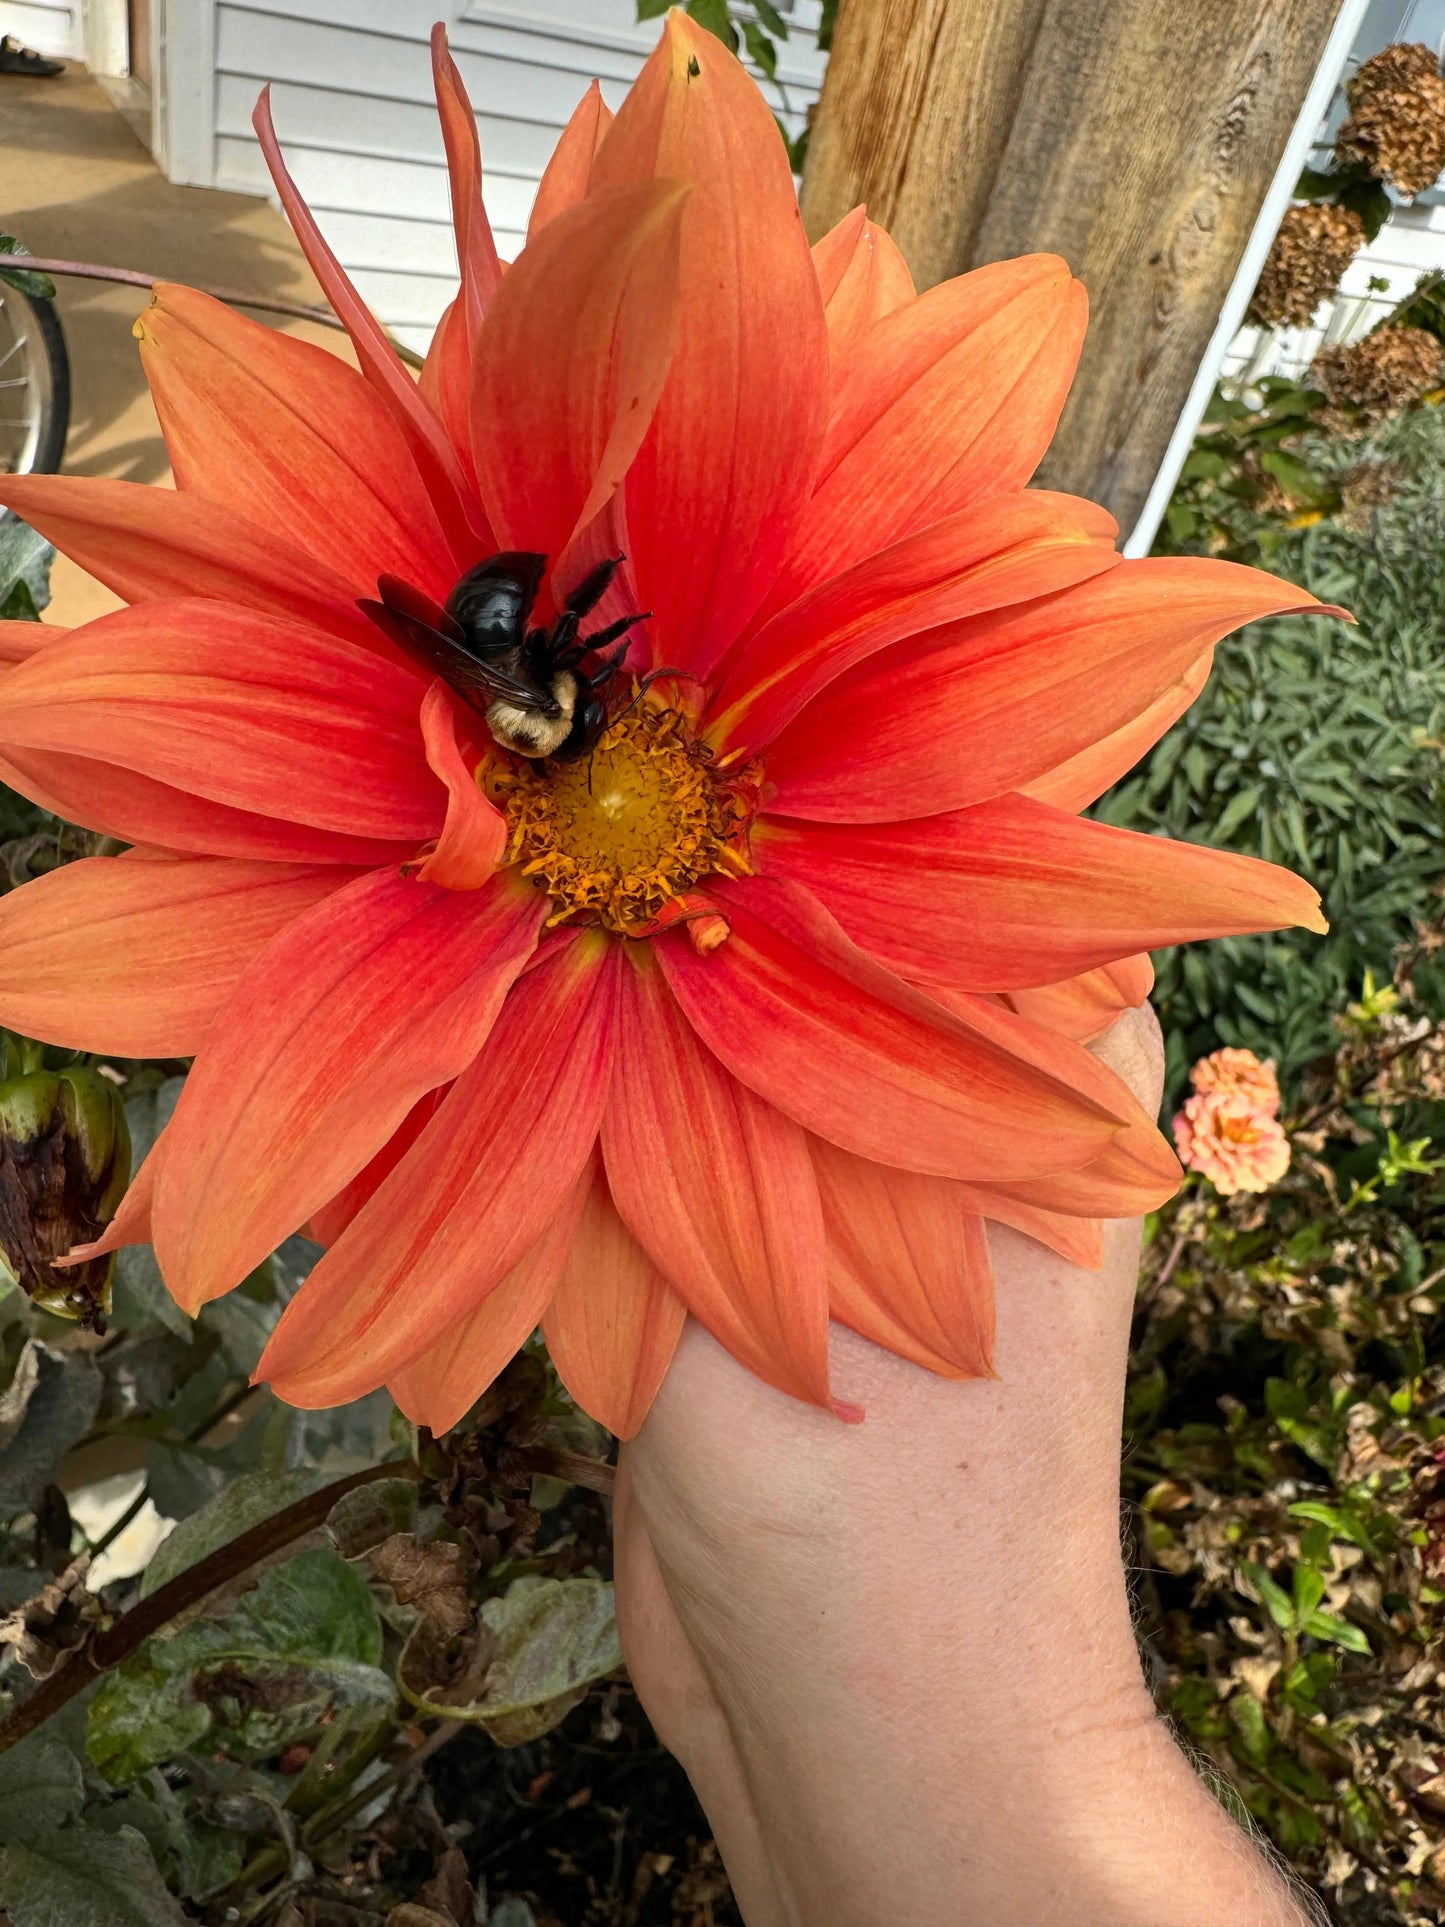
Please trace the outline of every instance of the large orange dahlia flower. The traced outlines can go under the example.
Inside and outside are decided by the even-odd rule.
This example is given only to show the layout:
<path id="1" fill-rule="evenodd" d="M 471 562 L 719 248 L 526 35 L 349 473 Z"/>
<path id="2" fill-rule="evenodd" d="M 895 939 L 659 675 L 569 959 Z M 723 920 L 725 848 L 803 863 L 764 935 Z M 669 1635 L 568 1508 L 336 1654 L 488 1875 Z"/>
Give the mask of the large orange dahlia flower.
<path id="1" fill-rule="evenodd" d="M 438 1430 L 455 1421 L 538 1323 L 579 1403 L 624 1435 L 641 1423 L 689 1311 L 768 1383 L 837 1410 L 826 1363 L 829 1316 L 940 1374 L 991 1370 L 990 1218 L 1096 1263 L 1101 1219 L 1160 1203 L 1180 1174 L 1154 1124 L 1082 1042 L 1147 993 L 1149 946 L 1319 920 L 1316 892 L 1277 867 L 1093 824 L 1077 814 L 1187 707 L 1226 631 L 1311 599 L 1257 571 L 1194 559 L 1121 561 L 1111 518 L 1087 502 L 1026 487 L 1061 410 L 1084 330 L 1085 294 L 1055 257 L 1000 262 L 916 296 L 898 251 L 859 209 L 809 253 L 781 140 L 753 83 L 719 43 L 676 14 L 615 121 L 592 90 L 544 176 L 525 252 L 504 270 L 483 214 L 474 119 L 440 35 L 434 51 L 463 279 L 417 385 L 348 284 L 285 173 L 263 101 L 257 122 L 288 216 L 354 344 L 360 370 L 181 288 L 162 288 L 136 330 L 178 483 L 174 492 L 98 480 L 9 479 L 0 496 L 131 605 L 72 632 L 7 625 L 0 776 L 36 801 L 134 847 L 48 874 L 0 905 L 0 1022 L 81 1051 L 195 1057 L 179 1106 L 103 1242 L 152 1239 L 168 1286 L 188 1310 L 229 1289 L 301 1225 L 329 1247 L 277 1325 L 259 1373 L 294 1404 L 327 1405 L 387 1384 L 406 1413 Z M 539 690 L 565 720 L 604 688 L 607 716 L 570 761 L 529 761 L 501 746 L 497 715 L 414 652 L 416 632 L 375 604 L 435 610 L 481 560 L 537 572 L 537 623 L 570 636 L 567 602 L 592 599 L 581 640 L 644 610 L 612 683 L 591 653 Z"/>

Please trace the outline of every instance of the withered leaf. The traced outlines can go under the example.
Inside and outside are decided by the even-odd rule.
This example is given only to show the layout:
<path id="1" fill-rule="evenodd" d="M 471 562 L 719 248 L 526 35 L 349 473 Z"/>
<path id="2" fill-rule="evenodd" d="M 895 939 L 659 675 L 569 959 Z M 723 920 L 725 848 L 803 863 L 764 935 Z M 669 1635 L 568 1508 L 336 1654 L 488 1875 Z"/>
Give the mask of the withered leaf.
<path id="1" fill-rule="evenodd" d="M 466 1588 L 473 1564 L 462 1545 L 445 1541 L 424 1544 L 408 1533 L 393 1533 L 370 1553 L 370 1561 L 375 1578 L 391 1586 L 400 1605 L 415 1607 L 426 1620 L 447 1636 L 463 1633 L 472 1623 L 473 1615 Z"/>

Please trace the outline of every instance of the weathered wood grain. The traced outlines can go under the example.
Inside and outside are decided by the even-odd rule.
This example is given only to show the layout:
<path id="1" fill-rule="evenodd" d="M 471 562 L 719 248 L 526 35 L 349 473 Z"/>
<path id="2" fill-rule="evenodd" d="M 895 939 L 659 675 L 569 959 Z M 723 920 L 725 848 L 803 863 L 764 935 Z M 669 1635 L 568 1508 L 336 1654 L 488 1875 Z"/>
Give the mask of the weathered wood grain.
<path id="1" fill-rule="evenodd" d="M 844 0 L 804 178 L 804 216 L 815 235 L 860 201 L 894 234 L 921 286 L 988 261 L 1040 249 L 1061 253 L 1090 290 L 1092 324 L 1075 390 L 1040 479 L 1102 500 L 1128 529 L 1141 507 L 1340 7 L 1341 0 Z"/>

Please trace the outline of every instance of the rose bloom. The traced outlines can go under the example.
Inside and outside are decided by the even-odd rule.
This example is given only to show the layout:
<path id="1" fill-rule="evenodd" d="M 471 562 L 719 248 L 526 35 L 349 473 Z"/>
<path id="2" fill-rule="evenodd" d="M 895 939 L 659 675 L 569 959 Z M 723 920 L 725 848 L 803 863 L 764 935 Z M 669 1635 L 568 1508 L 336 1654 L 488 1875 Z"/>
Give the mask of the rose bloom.
<path id="1" fill-rule="evenodd" d="M 1238 1093 L 1214 1091 L 1198 1093 L 1188 1099 L 1173 1121 L 1173 1134 L 1180 1158 L 1188 1169 L 1202 1173 L 1221 1194 L 1266 1191 L 1286 1173 L 1290 1162 L 1290 1143 L 1277 1119 Z"/>
<path id="2" fill-rule="evenodd" d="M 131 605 L 69 633 L 18 623 L 1 631 L 0 778 L 130 848 L 60 868 L 0 903 L 0 1022 L 85 1053 L 195 1058 L 175 1113 L 100 1246 L 150 1238 L 170 1290 L 193 1313 L 303 1226 L 328 1249 L 279 1321 L 258 1371 L 288 1401 L 325 1406 L 387 1385 L 410 1417 L 440 1431 L 457 1420 L 538 1324 L 577 1401 L 621 1434 L 641 1424 L 689 1312 L 771 1386 L 841 1412 L 827 1373 L 829 1317 L 939 1374 L 990 1372 L 994 1312 L 985 1221 L 1012 1225 L 1084 1265 L 1100 1261 L 1100 1220 L 1159 1204 L 1180 1174 L 1152 1120 L 1083 1045 L 1150 989 L 1149 947 L 1320 920 L 1315 890 L 1273 865 L 1101 826 L 1079 816 L 1189 705 L 1225 632 L 1313 599 L 1255 570 L 1201 559 L 1121 560 L 1113 520 L 1085 500 L 1026 487 L 1062 410 L 1084 330 L 1085 295 L 1056 257 L 996 263 L 918 295 L 891 241 L 858 210 L 809 250 L 779 132 L 745 69 L 713 38 L 676 13 L 617 117 L 590 91 L 543 178 L 525 251 L 504 270 L 483 212 L 475 120 L 439 33 L 434 57 L 462 280 L 416 383 L 339 268 L 284 169 L 263 100 L 257 125 L 288 216 L 354 347 L 359 368 L 183 288 L 162 287 L 136 329 L 178 486 L 11 477 L 0 496 Z"/>
<path id="3" fill-rule="evenodd" d="M 1255 1109 L 1272 1117 L 1278 1114 L 1280 1097 L 1275 1059 L 1260 1060 L 1251 1050 L 1239 1047 L 1225 1047 L 1198 1060 L 1190 1072 L 1191 1085 L 1196 1092 L 1240 1097 Z"/>

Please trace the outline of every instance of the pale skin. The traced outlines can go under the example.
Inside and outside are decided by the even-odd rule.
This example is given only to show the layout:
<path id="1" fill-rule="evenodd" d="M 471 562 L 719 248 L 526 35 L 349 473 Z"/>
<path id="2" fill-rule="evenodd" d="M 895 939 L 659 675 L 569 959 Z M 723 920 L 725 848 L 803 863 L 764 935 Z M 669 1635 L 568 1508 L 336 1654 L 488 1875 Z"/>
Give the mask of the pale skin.
<path id="1" fill-rule="evenodd" d="M 1083 1272 L 1017 1234 L 993 1228 L 998 1294 L 997 1380 L 944 1382 L 834 1326 L 834 1391 L 867 1407 L 866 1423 L 850 1426 L 771 1390 L 740 1367 L 693 1321 L 641 1434 L 622 1451 L 616 1523 L 618 1608 L 631 1676 L 657 1731 L 685 1767 L 717 1836 L 747 1927 L 1310 1927 L 1313 1913 L 1217 1804 L 1158 1717 L 1145 1686 L 1132 1629 L 1120 1532 L 1121 1406 L 1140 1226 L 1113 1224 L 1102 1274 Z M 1152 1014 L 1132 1012 L 1096 1047 L 1152 1112 L 1159 1102 L 1163 1055 Z"/>

